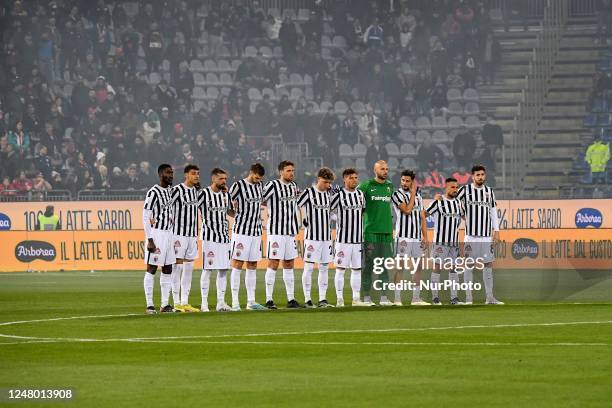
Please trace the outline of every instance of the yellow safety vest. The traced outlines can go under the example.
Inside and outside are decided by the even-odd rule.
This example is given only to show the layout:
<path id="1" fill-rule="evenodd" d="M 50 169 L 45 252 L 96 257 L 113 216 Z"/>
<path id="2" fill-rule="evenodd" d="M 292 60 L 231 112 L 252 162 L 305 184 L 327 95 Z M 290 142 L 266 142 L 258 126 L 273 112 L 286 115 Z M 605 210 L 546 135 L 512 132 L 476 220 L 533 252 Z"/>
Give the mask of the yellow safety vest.
<path id="1" fill-rule="evenodd" d="M 39 214 L 38 217 L 38 221 L 40 226 L 40 230 L 48 231 L 51 230 L 56 230 L 58 225 L 59 217 L 55 214 L 49 217 L 47 217 L 43 214 Z"/>

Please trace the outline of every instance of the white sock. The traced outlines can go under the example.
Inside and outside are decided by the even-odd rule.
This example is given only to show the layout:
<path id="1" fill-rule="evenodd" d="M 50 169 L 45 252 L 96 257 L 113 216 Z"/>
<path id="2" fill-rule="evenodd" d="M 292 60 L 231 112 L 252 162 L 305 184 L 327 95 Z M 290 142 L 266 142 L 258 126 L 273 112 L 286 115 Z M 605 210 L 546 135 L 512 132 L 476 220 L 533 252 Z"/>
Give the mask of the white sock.
<path id="1" fill-rule="evenodd" d="M 146 302 L 148 307 L 154 306 L 153 296 L 154 288 L 154 275 L 148 272 L 145 272 L 143 284 L 144 288 Z"/>
<path id="2" fill-rule="evenodd" d="M 245 275 L 245 283 L 247 294 L 247 301 L 249 305 L 255 303 L 256 281 L 256 269 L 247 269 Z"/>
<path id="3" fill-rule="evenodd" d="M 227 286 L 227 270 L 218 270 L 217 275 L 216 283 L 217 295 L 217 304 L 225 304 L 225 294 Z"/>
<path id="4" fill-rule="evenodd" d="M 456 284 L 459 284 L 459 280 L 458 275 L 455 271 L 450 272 L 449 270 L 449 279 L 452 283 L 450 291 L 451 295 L 451 299 L 456 298 L 457 296 L 457 289 Z"/>
<path id="5" fill-rule="evenodd" d="M 353 300 L 360 300 L 361 278 L 361 270 L 359 269 L 355 269 L 351 270 L 350 283 L 352 291 L 352 296 Z"/>
<path id="6" fill-rule="evenodd" d="M 401 302 L 401 290 L 397 289 L 394 292 L 394 298 L 395 302 Z"/>
<path id="7" fill-rule="evenodd" d="M 168 305 L 169 303 L 169 298 L 171 290 L 172 282 L 172 278 L 171 274 L 168 274 L 162 273 L 160 277 L 161 295 L 161 301 L 162 307 Z"/>
<path id="8" fill-rule="evenodd" d="M 328 264 L 319 264 L 318 278 L 319 296 L 319 301 L 326 300 L 326 295 L 328 287 L 328 279 L 329 281 L 328 272 Z"/>
<path id="9" fill-rule="evenodd" d="M 266 301 L 272 301 L 273 299 L 273 295 L 276 273 L 276 271 L 270 268 L 268 268 L 265 275 L 266 291 Z"/>
<path id="10" fill-rule="evenodd" d="M 473 282 L 473 269 L 469 268 L 466 268 L 464 272 L 464 281 L 468 286 L 468 287 L 465 291 L 465 298 L 466 302 L 471 302 L 473 301 L 473 297 L 471 289 L 469 287 L 470 283 Z"/>
<path id="11" fill-rule="evenodd" d="M 293 300 L 295 299 L 294 290 L 294 270 L 292 269 L 283 269 L 283 279 L 285 284 L 287 296 L 288 301 Z"/>
<path id="12" fill-rule="evenodd" d="M 181 276 L 183 268 L 183 264 L 173 264 L 173 270 L 171 276 L 171 287 L 173 302 L 175 306 L 180 305 L 181 303 L 180 293 L 181 287 Z"/>
<path id="13" fill-rule="evenodd" d="M 302 277 L 302 284 L 305 302 L 311 301 L 312 276 L 314 268 L 314 263 L 305 262 Z"/>
<path id="14" fill-rule="evenodd" d="M 239 305 L 239 294 L 241 275 L 241 270 L 239 269 L 233 268 L 231 272 L 230 283 L 232 295 L 232 306 L 236 306 Z"/>
<path id="15" fill-rule="evenodd" d="M 432 287 L 433 287 L 431 291 L 432 293 L 432 298 L 436 298 L 439 297 L 438 288 L 437 290 L 437 285 L 440 281 L 440 273 L 432 271 L 431 274 L 431 279 Z"/>
<path id="16" fill-rule="evenodd" d="M 189 297 L 191 288 L 192 280 L 192 276 L 194 264 L 193 262 L 187 262 L 183 264 L 183 270 L 181 280 L 181 304 L 185 305 L 189 303 Z"/>
<path id="17" fill-rule="evenodd" d="M 336 295 L 337 299 L 343 299 L 344 281 L 345 274 L 345 270 L 344 269 L 336 268 L 335 277 L 334 282 L 335 280 L 335 285 Z"/>
<path id="18" fill-rule="evenodd" d="M 206 269 L 203 269 L 201 275 L 200 282 L 202 302 L 202 306 L 207 308 L 208 306 L 208 292 L 209 294 L 210 281 L 211 271 Z"/>
<path id="19" fill-rule="evenodd" d="M 493 279 L 492 268 L 490 267 L 484 267 L 483 270 L 483 279 L 485 288 L 486 296 L 487 299 L 492 299 L 494 298 L 493 293 Z"/>

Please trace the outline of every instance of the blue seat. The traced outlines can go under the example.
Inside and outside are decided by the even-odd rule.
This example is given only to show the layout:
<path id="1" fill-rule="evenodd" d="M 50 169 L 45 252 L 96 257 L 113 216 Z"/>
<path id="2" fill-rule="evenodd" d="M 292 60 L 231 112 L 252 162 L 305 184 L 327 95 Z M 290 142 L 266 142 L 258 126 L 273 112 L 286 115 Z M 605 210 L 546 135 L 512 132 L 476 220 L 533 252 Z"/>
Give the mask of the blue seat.
<path id="1" fill-rule="evenodd" d="M 607 127 L 612 125 L 612 115 L 610 114 L 604 113 L 606 114 L 602 114 L 598 115 L 598 119 L 597 124 L 599 126 Z"/>
<path id="2" fill-rule="evenodd" d="M 586 127 L 595 127 L 597 124 L 597 115 L 587 115 L 583 120 L 583 126 Z"/>
<path id="3" fill-rule="evenodd" d="M 593 102 L 592 104 L 591 111 L 594 112 L 599 113 L 606 112 L 606 101 L 600 98 L 596 98 Z"/>

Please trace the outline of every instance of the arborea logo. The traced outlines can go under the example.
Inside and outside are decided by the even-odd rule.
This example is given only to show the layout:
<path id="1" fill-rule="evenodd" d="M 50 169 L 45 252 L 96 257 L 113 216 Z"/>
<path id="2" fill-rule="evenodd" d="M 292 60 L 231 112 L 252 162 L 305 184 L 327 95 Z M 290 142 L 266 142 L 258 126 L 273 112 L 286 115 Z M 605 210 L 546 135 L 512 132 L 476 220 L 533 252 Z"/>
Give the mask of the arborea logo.
<path id="1" fill-rule="evenodd" d="M 512 243 L 512 255 L 514 259 L 519 260 L 525 257 L 529 257 L 533 259 L 537 258 L 539 251 L 539 246 L 534 240 L 525 238 L 519 238 Z"/>
<path id="2" fill-rule="evenodd" d="M 10 230 L 11 228 L 11 219 L 6 214 L 2 213 L 0 213 L 0 230 Z"/>
<path id="3" fill-rule="evenodd" d="M 15 257 L 20 261 L 26 263 L 38 259 L 46 261 L 53 261 L 56 257 L 56 250 L 54 246 L 47 242 L 41 241 L 22 241 L 15 246 Z"/>
<path id="4" fill-rule="evenodd" d="M 600 228 L 603 222 L 603 217 L 600 211 L 596 209 L 592 208 L 583 208 L 578 210 L 575 217 L 575 223 L 578 228 L 586 228 L 590 226 L 596 228 Z"/>

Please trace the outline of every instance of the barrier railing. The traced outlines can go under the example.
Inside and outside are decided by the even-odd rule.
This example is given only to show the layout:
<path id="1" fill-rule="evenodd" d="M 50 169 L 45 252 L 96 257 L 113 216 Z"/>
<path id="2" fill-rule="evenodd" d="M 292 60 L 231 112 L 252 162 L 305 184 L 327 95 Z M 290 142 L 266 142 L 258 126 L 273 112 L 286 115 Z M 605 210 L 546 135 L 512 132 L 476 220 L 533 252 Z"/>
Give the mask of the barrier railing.
<path id="1" fill-rule="evenodd" d="M 518 112 L 514 119 L 513 132 L 510 153 L 510 162 L 511 188 L 516 195 L 524 190 L 525 179 L 528 169 L 533 143 L 539 129 L 555 63 L 557 58 L 561 40 L 568 15 L 568 0 L 547 0 L 540 31 L 537 36 L 536 46 L 533 50 L 528 73 L 525 79 L 526 84 L 523 90 L 521 100 L 518 104 Z"/>

